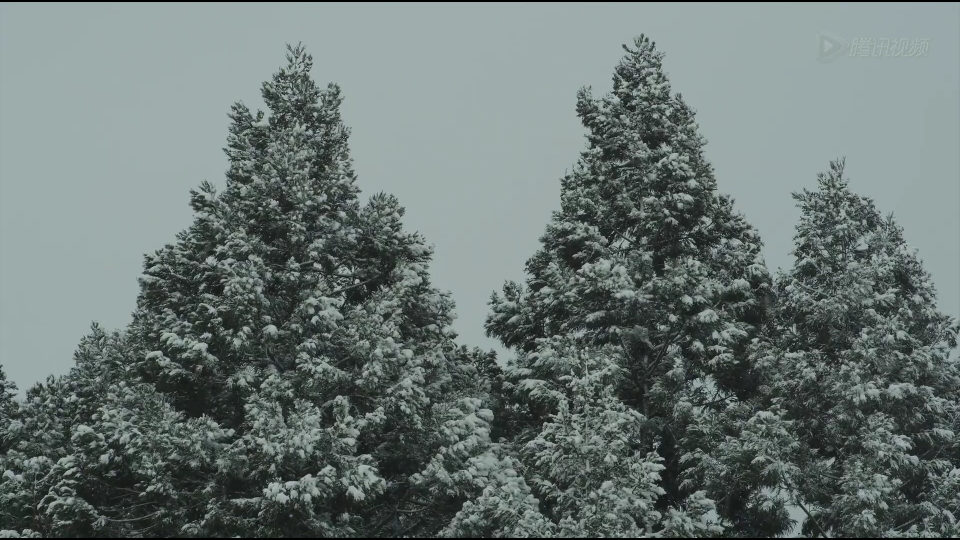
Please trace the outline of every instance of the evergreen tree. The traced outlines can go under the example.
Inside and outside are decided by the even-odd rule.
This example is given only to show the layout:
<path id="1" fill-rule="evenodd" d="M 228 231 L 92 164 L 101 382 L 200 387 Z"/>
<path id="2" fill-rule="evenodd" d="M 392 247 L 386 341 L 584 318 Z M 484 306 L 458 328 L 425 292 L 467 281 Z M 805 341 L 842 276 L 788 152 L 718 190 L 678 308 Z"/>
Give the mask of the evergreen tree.
<path id="1" fill-rule="evenodd" d="M 18 507 L 13 488 L 16 481 L 16 475 L 13 471 L 14 466 L 9 452 L 16 442 L 20 429 L 19 415 L 20 409 L 20 404 L 16 397 L 16 386 L 13 382 L 8 380 L 1 364 L 0 366 L 0 538 L 19 538 L 24 532 L 27 537 L 31 536 L 31 531 L 25 525 L 23 509 Z"/>
<path id="2" fill-rule="evenodd" d="M 555 384 L 543 384 L 531 389 L 531 396 L 556 411 L 520 452 L 529 464 L 528 477 L 538 489 L 549 512 L 558 521 L 559 537 L 700 537 L 720 530 L 705 519 L 707 512 L 714 509 L 713 504 L 697 492 L 688 502 L 691 512 L 671 508 L 665 517 L 655 509 L 658 499 L 666 493 L 660 485 L 663 458 L 655 451 L 644 452 L 644 448 L 656 448 L 646 417 L 622 402 L 616 394 L 616 384 L 623 376 L 622 363 L 615 348 L 589 349 L 562 338 L 543 341 L 531 362 L 555 364 L 563 374 Z"/>
<path id="3" fill-rule="evenodd" d="M 757 358 L 769 375 L 770 401 L 790 424 L 796 450 L 792 453 L 798 474 L 788 488 L 795 491 L 799 503 L 809 512 L 804 531 L 815 536 L 852 537 L 957 536 L 960 513 L 960 438 L 960 364 L 948 356 L 957 343 L 958 322 L 936 310 L 934 285 L 892 217 L 882 217 L 870 199 L 854 194 L 843 176 L 843 161 L 834 161 L 829 172 L 818 177 L 818 189 L 794 194 L 802 213 L 795 238 L 795 265 L 777 280 L 778 299 L 774 329 L 757 347 Z"/>
<path id="4" fill-rule="evenodd" d="M 347 144 L 349 132 L 340 119 L 341 93 L 334 84 L 321 91 L 310 78 L 312 59 L 300 46 L 289 49 L 288 65 L 262 86 L 269 113 L 252 113 L 242 104 L 233 105 L 227 151 L 230 163 L 225 190 L 219 195 L 208 182 L 191 195 L 196 221 L 172 244 L 147 257 L 132 331 L 147 353 L 135 366 L 140 377 L 168 399 L 174 411 L 218 427 L 227 438 L 205 492 L 211 495 L 203 516 L 185 531 L 195 535 L 320 536 L 391 536 L 436 534 L 457 512 L 465 500 L 509 476 L 509 462 L 498 458 L 490 437 L 490 412 L 483 402 L 490 389 L 479 371 L 490 361 L 484 353 L 458 348 L 453 341 L 453 301 L 430 284 L 428 266 L 432 254 L 419 235 L 405 232 L 400 221 L 404 211 L 394 197 L 378 193 L 361 206 Z"/>
<path id="5" fill-rule="evenodd" d="M 66 385 L 76 407 L 72 410 L 70 452 L 58 465 L 64 472 L 58 480 L 64 487 L 59 497 L 49 499 L 47 511 L 58 525 L 57 536 L 138 537 L 165 537 L 182 535 L 204 516 L 208 495 L 204 492 L 210 485 L 209 476 L 214 471 L 218 453 L 225 448 L 223 430 L 207 418 L 186 419 L 149 385 L 138 380 L 131 368 L 143 353 L 137 342 L 124 333 L 108 333 L 95 324 L 91 334 L 82 340 Z M 85 514 L 63 515 L 61 500 L 83 500 L 87 505 Z"/>
<path id="6" fill-rule="evenodd" d="M 74 449 L 70 463 L 82 472 L 76 479 L 97 512 L 91 526 L 99 537 L 179 537 L 192 534 L 206 515 L 210 498 L 207 490 L 216 484 L 210 479 L 215 474 L 218 454 L 226 448 L 224 430 L 207 418 L 185 418 L 149 385 L 123 381 L 110 387 L 91 422 L 76 429 L 73 437 Z M 90 521 L 75 519 L 79 526 Z"/>
<path id="7" fill-rule="evenodd" d="M 7 431 L 7 450 L 3 458 L 4 481 L 0 493 L 4 508 L 4 528 L 48 537 L 105 536 L 123 536 L 124 528 L 110 527 L 111 516 L 125 523 L 130 508 L 128 492 L 116 492 L 116 481 L 108 474 L 99 474 L 97 463 L 106 456 L 96 455 L 83 460 L 95 447 L 86 444 L 106 394 L 114 386 L 124 380 L 123 361 L 126 342 L 119 333 L 108 334 L 95 323 L 90 333 L 82 339 L 74 355 L 75 367 L 65 376 L 48 378 L 46 384 L 37 384 L 29 390 Z M 143 426 L 148 430 L 159 429 L 158 425 Z M 123 508 L 109 513 L 110 506 Z"/>
<path id="8" fill-rule="evenodd" d="M 616 388 L 622 403 L 643 417 L 648 436 L 630 450 L 644 455 L 655 450 L 664 461 L 657 486 L 665 492 L 656 501 L 660 512 L 679 505 L 698 489 L 683 487 L 683 479 L 696 480 L 698 456 L 708 455 L 729 437 L 739 437 L 740 421 L 725 412 L 732 406 L 742 407 L 757 394 L 757 373 L 746 360 L 748 346 L 764 319 L 770 279 L 760 254 L 761 243 L 755 230 L 732 207 L 731 198 L 716 193 L 716 182 L 692 111 L 679 94 L 673 95 L 654 44 L 641 35 L 616 67 L 612 94 L 595 100 L 585 88 L 578 96 L 577 112 L 588 132 L 588 145 L 573 171 L 561 180 L 561 210 L 556 212 L 541 240 L 542 248 L 527 262 L 527 286 L 509 283 L 491 301 L 492 313 L 487 322 L 487 333 L 523 353 L 506 375 L 504 389 L 515 401 L 506 407 L 517 420 L 511 436 L 530 439 L 557 410 L 530 397 L 531 390 L 569 374 L 531 356 L 544 338 L 569 336 L 581 347 L 615 347 L 624 373 Z M 753 536 L 776 535 L 789 527 L 784 509 L 764 495 L 763 484 L 751 484 L 756 475 L 732 474 L 733 483 L 712 487 L 708 495 L 717 501 L 717 511 L 731 529 Z M 724 424 L 687 433 L 705 417 Z"/>
<path id="9" fill-rule="evenodd" d="M 8 448 L 9 431 L 10 425 L 16 418 L 19 407 L 16 397 L 17 388 L 14 382 L 8 380 L 2 365 L 0 363 L 0 456 L 4 455 Z"/>
<path id="10" fill-rule="evenodd" d="M 714 506 L 700 491 L 687 501 L 687 508 L 669 508 L 665 514 L 654 508 L 664 491 L 659 485 L 662 458 L 655 452 L 637 451 L 637 442 L 651 439 L 645 418 L 638 412 L 624 405 L 614 391 L 623 374 L 615 348 L 588 349 L 566 338 L 542 340 L 536 352 L 528 353 L 528 363 L 549 364 L 563 375 L 552 381 L 526 381 L 529 399 L 554 412 L 538 430 L 508 446 L 507 454 L 516 458 L 509 469 L 520 473 L 507 491 L 487 492 L 476 502 L 468 502 L 443 535 L 457 537 L 709 537 L 720 530 L 706 518 Z M 527 483 L 532 484 L 540 498 L 535 498 Z"/>
<path id="11" fill-rule="evenodd" d="M 58 478 L 64 470 L 60 464 L 70 453 L 69 397 L 64 378 L 49 376 L 45 383 L 38 383 L 27 390 L 25 398 L 19 405 L 15 420 L 11 422 L 7 430 L 7 450 L 3 457 L 3 476 L 0 480 L 0 529 L 6 537 L 45 537 L 54 536 L 54 524 L 45 510 L 47 498 L 59 483 Z M 84 502 L 77 500 L 70 508 L 82 511 L 86 506 Z"/>
<path id="12" fill-rule="evenodd" d="M 56 384 L 47 384 L 48 399 L 42 404 L 42 412 L 56 418 L 59 443 L 50 442 L 37 449 L 36 454 L 51 459 L 52 467 L 44 480 L 48 487 L 37 508 L 38 514 L 42 515 L 46 526 L 44 535 L 57 537 L 94 537 L 104 535 L 97 522 L 101 517 L 98 507 L 102 500 L 104 482 L 89 470 L 82 461 L 77 460 L 81 437 L 88 429 L 98 408 L 103 401 L 103 392 L 123 374 L 117 365 L 118 357 L 113 353 L 121 338 L 117 333 L 109 334 L 94 322 L 89 334 L 82 338 L 74 354 L 74 366 L 67 375 L 56 378 Z"/>

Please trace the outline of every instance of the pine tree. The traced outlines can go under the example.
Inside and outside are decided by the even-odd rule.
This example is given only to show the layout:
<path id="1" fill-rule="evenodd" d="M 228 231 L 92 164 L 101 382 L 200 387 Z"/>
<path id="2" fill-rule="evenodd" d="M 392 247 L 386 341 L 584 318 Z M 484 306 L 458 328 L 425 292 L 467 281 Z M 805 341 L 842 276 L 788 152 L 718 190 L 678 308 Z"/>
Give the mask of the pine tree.
<path id="1" fill-rule="evenodd" d="M 189 536 L 198 528 L 208 509 L 209 495 L 206 490 L 216 484 L 209 479 L 216 474 L 218 454 L 225 449 L 227 433 L 207 418 L 185 418 L 149 385 L 123 381 L 110 387 L 92 421 L 79 427 L 74 434 L 75 449 L 71 457 L 71 465 L 81 470 L 78 482 L 87 493 L 97 488 L 90 500 L 97 514 L 91 526 L 101 537 L 172 537 Z"/>
<path id="2" fill-rule="evenodd" d="M 720 530 L 706 518 L 715 506 L 699 491 L 686 501 L 686 508 L 670 508 L 664 514 L 654 508 L 663 491 L 659 486 L 662 458 L 655 452 L 636 451 L 637 442 L 651 439 L 646 420 L 639 412 L 624 405 L 614 391 L 623 371 L 616 359 L 615 348 L 587 349 L 566 338 L 542 340 L 536 352 L 529 353 L 529 363 L 550 364 L 565 375 L 554 381 L 527 381 L 530 399 L 555 412 L 538 429 L 505 446 L 506 459 L 512 461 L 507 470 L 519 472 L 506 490 L 487 490 L 479 500 L 468 502 L 443 536 L 457 537 L 668 537 L 709 537 Z"/>
<path id="3" fill-rule="evenodd" d="M 0 363 L 0 456 L 4 455 L 8 448 L 9 430 L 11 422 L 15 420 L 19 406 L 16 397 L 17 389 L 15 383 L 8 380 L 2 365 Z"/>
<path id="4" fill-rule="evenodd" d="M 772 404 L 783 412 L 798 446 L 793 458 L 799 473 L 789 489 L 795 490 L 799 502 L 810 514 L 804 529 L 814 536 L 849 537 L 955 537 L 960 531 L 960 452 L 960 365 L 948 356 L 957 343 L 958 322 L 936 310 L 934 285 L 892 216 L 882 217 L 870 199 L 854 194 L 843 175 L 844 161 L 834 161 L 829 172 L 818 176 L 818 189 L 794 194 L 802 213 L 795 238 L 795 264 L 790 271 L 778 277 L 775 329 L 757 348 L 757 356 L 769 375 Z"/>
<path id="5" fill-rule="evenodd" d="M 67 424 L 70 436 L 48 478 L 51 487 L 40 505 L 52 528 L 46 534 L 61 537 L 164 537 L 181 535 L 204 516 L 209 482 L 203 482 L 214 468 L 225 434 L 206 419 L 184 419 L 150 385 L 140 382 L 130 370 L 135 358 L 143 355 L 137 343 L 124 333 L 105 331 L 94 323 L 91 333 L 82 340 L 74 357 L 75 365 L 59 387 L 68 404 L 58 416 Z"/>
<path id="6" fill-rule="evenodd" d="M 697 474 L 697 457 L 737 435 L 740 428 L 724 411 L 754 398 L 757 388 L 757 373 L 746 360 L 747 349 L 764 317 L 770 279 L 760 254 L 761 243 L 755 230 L 732 207 L 732 199 L 716 193 L 716 179 L 703 154 L 704 139 L 698 134 L 694 111 L 672 89 L 662 69 L 662 55 L 648 38 L 639 37 L 615 70 L 612 94 L 595 100 L 585 88 L 578 96 L 577 112 L 588 132 L 588 145 L 572 173 L 561 180 L 561 210 L 555 213 L 541 240 L 542 248 L 527 262 L 527 286 L 509 283 L 491 301 L 492 313 L 487 322 L 488 334 L 522 353 L 503 386 L 517 401 L 507 408 L 528 421 L 514 429 L 513 437 L 538 429 L 557 411 L 530 398 L 530 389 L 568 375 L 532 356 L 542 339 L 569 335 L 581 346 L 617 348 L 624 373 L 616 393 L 625 406 L 642 415 L 652 436 L 645 438 L 640 455 L 656 450 L 664 461 L 658 486 L 665 492 L 656 502 L 659 511 L 678 506 L 698 489 L 681 485 Z M 759 536 L 776 534 L 788 528 L 783 508 L 771 511 L 761 487 L 742 483 L 714 488 L 708 495 L 717 500 L 717 512 L 732 529 Z M 688 434 L 686 429 L 704 416 L 726 424 Z"/>
<path id="7" fill-rule="evenodd" d="M 21 501 L 24 500 L 20 494 L 16 474 L 17 464 L 16 455 L 11 456 L 10 452 L 18 441 L 22 424 L 19 419 L 21 403 L 16 398 L 16 385 L 8 380 L 1 364 L 0 366 L 0 538 L 11 538 L 30 537 L 35 536 L 27 522 L 28 509 L 23 508 Z"/>
<path id="8" fill-rule="evenodd" d="M 27 390 L 25 398 L 19 405 L 15 420 L 11 422 L 7 430 L 7 450 L 3 458 L 3 476 L 0 480 L 0 529 L 6 537 L 53 537 L 55 525 L 46 511 L 46 499 L 57 485 L 64 469 L 60 466 L 62 460 L 68 457 L 70 452 L 69 397 L 64 378 L 50 377 L 43 383 L 38 383 Z M 69 509 L 82 510 L 86 507 L 84 501 L 78 500 Z"/>
<path id="9" fill-rule="evenodd" d="M 321 91 L 310 78 L 312 59 L 300 46 L 289 49 L 288 65 L 262 86 L 269 113 L 253 113 L 240 103 L 232 106 L 226 189 L 219 195 L 208 182 L 190 196 L 197 219 L 175 242 L 146 258 L 132 331 L 147 353 L 136 365 L 137 374 L 167 399 L 178 414 L 213 425 L 227 436 L 226 446 L 208 478 L 210 498 L 203 517 L 185 531 L 195 535 L 321 536 L 391 536 L 436 534 L 461 509 L 463 502 L 509 476 L 509 462 L 498 458 L 490 437 L 490 412 L 483 402 L 490 389 L 479 370 L 490 361 L 483 352 L 465 350 L 453 344 L 453 301 L 430 284 L 428 266 L 432 254 L 419 235 L 404 232 L 401 221 L 404 211 L 394 197 L 378 193 L 361 206 L 347 143 L 349 132 L 340 119 L 341 93 L 334 84 Z"/>
<path id="10" fill-rule="evenodd" d="M 557 384 L 544 384 L 532 390 L 531 396 L 557 410 L 520 452 L 529 464 L 528 477 L 537 487 L 551 515 L 558 519 L 559 537 L 700 537 L 720 530 L 705 519 L 713 504 L 697 492 L 689 502 L 690 512 L 670 508 L 666 518 L 655 509 L 658 499 L 666 493 L 660 485 L 663 458 L 654 450 L 644 454 L 643 447 L 655 447 L 645 416 L 625 405 L 616 394 L 616 384 L 624 374 L 616 350 L 583 348 L 563 338 L 543 341 L 533 362 L 554 364 L 569 375 L 560 376 Z"/>
<path id="11" fill-rule="evenodd" d="M 8 449 L 3 458 L 4 481 L 0 493 L 4 508 L 4 528 L 12 527 L 27 536 L 35 535 L 55 537 L 122 536 L 126 528 L 111 527 L 110 517 L 126 522 L 129 498 L 128 492 L 118 492 L 116 479 L 98 471 L 101 454 L 90 456 L 96 446 L 90 443 L 91 425 L 97 425 L 98 414 L 110 389 L 124 380 L 123 360 L 126 343 L 119 333 L 108 334 L 98 324 L 93 324 L 90 333 L 82 339 L 74 355 L 75 365 L 66 376 L 48 378 L 45 384 L 37 384 L 29 390 L 8 430 Z M 161 426 L 155 424 L 142 426 L 144 430 L 155 430 Z M 119 499 L 123 508 L 110 513 L 118 504 L 115 499 Z"/>
<path id="12" fill-rule="evenodd" d="M 80 439 L 86 431 L 103 399 L 103 392 L 123 373 L 117 365 L 117 355 L 111 354 L 120 339 L 118 334 L 109 334 L 94 322 L 89 334 L 82 338 L 74 354 L 74 366 L 67 375 L 56 378 L 56 385 L 46 385 L 51 397 L 44 405 L 43 412 L 55 418 L 60 427 L 60 444 L 47 443 L 42 449 L 53 465 L 44 480 L 49 485 L 36 508 L 46 523 L 45 535 L 59 537 L 101 536 L 97 524 L 101 516 L 98 506 L 102 501 L 104 483 L 76 459 L 82 444 Z"/>

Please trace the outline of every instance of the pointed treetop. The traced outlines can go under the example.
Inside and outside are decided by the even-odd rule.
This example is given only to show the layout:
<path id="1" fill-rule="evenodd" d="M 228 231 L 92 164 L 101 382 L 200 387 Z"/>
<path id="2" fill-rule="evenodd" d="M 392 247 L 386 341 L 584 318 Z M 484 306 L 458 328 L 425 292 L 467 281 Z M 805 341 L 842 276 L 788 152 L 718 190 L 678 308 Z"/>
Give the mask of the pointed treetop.
<path id="1" fill-rule="evenodd" d="M 830 162 L 830 171 L 826 173 L 818 173 L 818 181 L 823 185 L 835 183 L 841 183 L 845 185 L 847 183 L 843 178 L 843 174 L 845 167 L 845 157 L 841 157 Z"/>
<path id="2" fill-rule="evenodd" d="M 308 54 L 302 44 L 292 46 L 288 44 L 286 57 L 288 64 L 272 76 L 272 80 L 264 82 L 262 86 L 262 97 L 272 113 L 271 121 L 282 127 L 288 127 L 294 118 L 307 127 L 313 127 L 310 118 L 304 117 L 305 113 L 317 108 L 321 100 L 321 92 L 311 77 L 313 62 L 312 56 Z"/>
<path id="3" fill-rule="evenodd" d="M 621 60 L 615 70 L 613 81 L 613 92 L 628 108 L 635 103 L 648 106 L 656 103 L 660 104 L 670 101 L 671 86 L 662 68 L 664 53 L 657 50 L 654 42 L 643 34 L 634 39 L 633 47 L 625 44 L 623 48 L 627 53 Z"/>
<path id="4" fill-rule="evenodd" d="M 806 273 L 814 270 L 808 267 L 814 261 L 826 259 L 835 263 L 840 260 L 830 254 L 863 251 L 862 245 L 881 231 L 882 216 L 870 198 L 858 195 L 851 190 L 848 181 L 844 176 L 845 159 L 838 159 L 831 162 L 829 171 L 818 174 L 818 190 L 805 189 L 792 195 L 801 211 L 801 217 L 797 227 L 794 254 L 798 260 L 798 269 Z M 824 272 L 822 268 L 815 273 Z M 842 268 L 833 269 L 842 272 Z"/>
<path id="5" fill-rule="evenodd" d="M 262 95 L 269 112 L 257 111 L 255 115 L 241 102 L 234 103 L 229 114 L 231 122 L 225 152 L 228 156 L 227 189 L 222 197 L 223 201 L 245 200 L 248 217 L 266 210 L 257 201 L 262 199 L 292 202 L 291 196 L 304 203 L 304 197 L 316 199 L 310 204 L 326 204 L 325 211 L 339 212 L 342 206 L 355 204 L 359 189 L 354 185 L 356 178 L 349 153 L 350 130 L 344 125 L 340 109 L 343 99 L 339 86 L 332 83 L 325 88 L 318 87 L 311 76 L 313 61 L 302 44 L 287 47 L 287 64 L 262 85 Z M 192 195 L 191 204 L 198 213 L 214 214 L 215 191 L 209 186 L 201 186 L 200 191 Z M 290 210 L 290 204 L 280 204 L 284 211 Z M 262 193 L 264 189 L 284 192 Z M 273 188 L 265 187 L 269 184 L 276 184 Z"/>

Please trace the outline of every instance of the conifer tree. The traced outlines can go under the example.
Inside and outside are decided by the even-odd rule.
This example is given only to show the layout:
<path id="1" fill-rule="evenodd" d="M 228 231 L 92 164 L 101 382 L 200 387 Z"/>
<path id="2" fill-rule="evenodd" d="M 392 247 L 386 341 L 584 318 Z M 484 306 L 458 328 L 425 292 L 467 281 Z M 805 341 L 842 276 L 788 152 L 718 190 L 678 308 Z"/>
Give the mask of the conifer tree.
<path id="1" fill-rule="evenodd" d="M 35 454 L 49 459 L 52 466 L 45 479 L 45 493 L 36 508 L 46 527 L 43 534 L 56 537 L 74 537 L 97 536 L 101 534 L 99 504 L 103 502 L 105 481 L 89 471 L 83 462 L 77 460 L 81 438 L 93 422 L 94 415 L 103 401 L 103 393 L 122 376 L 118 355 L 113 353 L 120 341 L 119 333 L 108 334 L 95 322 L 89 334 L 82 338 L 73 356 L 74 366 L 67 375 L 55 378 L 55 384 L 48 383 L 43 392 L 47 397 L 37 412 L 55 419 L 59 441 L 51 441 L 36 449 Z M 31 431 L 34 436 L 40 432 L 38 426 Z"/>
<path id="2" fill-rule="evenodd" d="M 484 353 L 462 349 L 453 343 L 453 301 L 431 285 L 428 272 L 431 250 L 419 235 L 405 232 L 400 221 L 405 211 L 394 197 L 379 193 L 361 205 L 347 144 L 349 132 L 340 118 L 341 92 L 335 84 L 320 90 L 310 78 L 312 59 L 300 46 L 289 49 L 288 64 L 262 86 L 269 115 L 237 104 L 232 107 L 226 188 L 219 195 L 208 182 L 191 194 L 195 222 L 172 244 L 147 257 L 132 331 L 146 353 L 136 365 L 139 376 L 168 400 L 176 413 L 217 426 L 228 437 L 206 488 L 211 497 L 203 516 L 184 531 L 196 535 L 321 536 L 391 536 L 435 534 L 460 510 L 464 502 L 509 474 L 490 439 L 490 412 L 483 402 L 489 390 L 479 371 L 489 360 Z"/>
<path id="3" fill-rule="evenodd" d="M 8 380 L 2 365 L 0 363 L 0 456 L 4 455 L 8 449 L 9 430 L 10 424 L 15 420 L 19 406 L 16 397 L 17 388 L 14 382 Z"/>
<path id="4" fill-rule="evenodd" d="M 52 537 L 54 525 L 45 511 L 45 499 L 58 483 L 59 463 L 70 454 L 70 427 L 68 421 L 69 394 L 65 387 L 65 378 L 49 376 L 44 383 L 37 383 L 27 390 L 25 398 L 19 405 L 15 418 L 7 427 L 7 450 L 3 457 L 3 476 L 0 480 L 0 529 L 6 537 Z M 83 501 L 76 501 L 73 509 L 86 507 Z"/>
<path id="5" fill-rule="evenodd" d="M 660 485 L 663 458 L 655 451 L 644 452 L 645 448 L 655 448 L 646 417 L 620 400 L 616 393 L 616 387 L 624 372 L 616 347 L 586 348 L 562 338 L 543 341 L 532 362 L 552 363 L 564 373 L 555 384 L 543 384 L 531 388 L 530 396 L 556 411 L 520 452 L 528 466 L 528 480 L 535 485 L 551 515 L 558 519 L 559 537 L 694 537 L 709 536 L 720 530 L 706 519 L 706 513 L 715 508 L 699 491 L 687 503 L 688 511 L 672 508 L 664 515 L 656 509 L 658 499 L 666 493 Z"/>
<path id="6" fill-rule="evenodd" d="M 4 369 L 0 364 L 0 538 L 19 538 L 23 535 L 28 537 L 32 536 L 31 531 L 24 518 L 25 510 L 19 502 L 20 497 L 14 487 L 16 480 L 14 457 L 8 454 L 17 441 L 20 431 L 20 404 L 16 397 L 16 384 L 8 380 Z"/>
<path id="7" fill-rule="evenodd" d="M 747 410 L 757 391 L 757 373 L 747 361 L 747 349 L 764 317 L 771 279 L 760 254 L 761 242 L 756 232 L 732 206 L 732 199 L 716 192 L 717 182 L 705 157 L 694 113 L 678 93 L 674 95 L 662 67 L 662 55 L 648 38 L 640 36 L 615 69 L 612 93 L 596 100 L 586 88 L 578 96 L 577 113 L 587 130 L 588 145 L 573 171 L 561 180 L 561 210 L 555 213 L 541 240 L 542 246 L 528 262 L 526 286 L 507 282 L 502 295 L 493 295 L 487 333 L 522 354 L 505 375 L 504 390 L 514 402 L 506 407 L 512 436 L 528 441 L 558 410 L 531 397 L 531 390 L 568 376 L 567 368 L 539 360 L 536 350 L 554 336 L 570 336 L 579 347 L 614 347 L 623 373 L 615 392 L 624 405 L 642 416 L 649 435 L 636 450 L 641 455 L 656 451 L 664 461 L 657 486 L 665 492 L 656 500 L 659 512 L 677 506 L 699 489 L 682 482 L 697 483 L 698 464 L 729 437 L 738 437 L 741 418 L 726 412 L 731 406 Z M 754 475 L 731 474 L 735 482 L 710 488 L 721 518 L 730 529 L 757 536 L 778 534 L 789 528 L 785 509 L 765 495 L 764 482 Z M 711 420 L 710 430 L 702 427 L 703 417 Z"/>
<path id="8" fill-rule="evenodd" d="M 106 331 L 94 324 L 91 334 L 83 339 L 75 355 L 75 366 L 68 375 L 66 385 L 75 408 L 71 410 L 70 453 L 58 463 L 56 480 L 65 487 L 59 497 L 49 499 L 46 510 L 58 525 L 57 536 L 142 537 L 184 536 L 205 515 L 211 474 L 216 471 L 216 459 L 225 447 L 223 430 L 207 418 L 189 418 L 172 409 L 166 398 L 138 379 L 132 369 L 143 352 L 138 343 L 125 333 Z M 84 501 L 86 514 L 63 515 L 61 500 Z"/>
<path id="9" fill-rule="evenodd" d="M 795 265 L 777 279 L 777 307 L 773 332 L 757 346 L 757 357 L 768 376 L 771 402 L 789 423 L 796 450 L 791 452 L 797 473 L 789 487 L 810 515 L 803 526 L 810 535 L 837 537 L 955 537 L 960 531 L 960 459 L 960 363 L 950 359 L 950 350 L 957 345 L 958 322 L 936 310 L 934 285 L 892 216 L 883 217 L 870 199 L 854 194 L 843 175 L 844 161 L 836 161 L 818 179 L 818 189 L 793 194 L 802 212 L 795 238 Z"/>
<path id="10" fill-rule="evenodd" d="M 103 407 L 109 402 L 109 393 L 127 380 L 124 362 L 130 363 L 127 342 L 120 333 L 108 333 L 95 323 L 90 333 L 82 339 L 74 355 L 75 365 L 67 375 L 48 378 L 45 384 L 38 384 L 28 390 L 26 400 L 19 406 L 16 417 L 7 430 L 7 450 L 3 457 L 4 477 L 0 493 L 3 504 L 3 528 L 27 536 L 36 535 L 52 537 L 100 537 L 125 536 L 138 531 L 130 525 L 137 521 L 131 518 L 145 503 L 131 498 L 125 478 L 103 467 L 112 461 L 136 460 L 137 454 L 129 450 L 114 456 L 98 451 L 96 427 L 101 427 Z M 156 421 L 138 426 L 145 432 L 162 432 L 164 426 Z M 137 410 L 145 404 L 139 395 L 136 404 Z"/>
<path id="11" fill-rule="evenodd" d="M 686 508 L 670 508 L 663 514 L 654 507 L 664 492 L 659 486 L 662 458 L 655 452 L 637 451 L 639 441 L 649 441 L 651 433 L 642 414 L 624 405 L 615 393 L 616 383 L 622 378 L 623 370 L 616 360 L 617 350 L 612 347 L 588 349 L 566 338 L 553 338 L 542 342 L 540 347 L 526 358 L 530 363 L 549 364 L 565 375 L 554 381 L 526 381 L 529 399 L 554 412 L 537 431 L 506 446 L 517 459 L 510 462 L 509 472 L 518 471 L 513 483 L 505 483 L 510 489 L 492 493 L 488 489 L 477 502 L 469 501 L 443 535 L 457 537 L 562 537 L 682 537 L 711 537 L 721 529 L 707 519 L 714 505 L 699 491 L 686 501 Z"/>

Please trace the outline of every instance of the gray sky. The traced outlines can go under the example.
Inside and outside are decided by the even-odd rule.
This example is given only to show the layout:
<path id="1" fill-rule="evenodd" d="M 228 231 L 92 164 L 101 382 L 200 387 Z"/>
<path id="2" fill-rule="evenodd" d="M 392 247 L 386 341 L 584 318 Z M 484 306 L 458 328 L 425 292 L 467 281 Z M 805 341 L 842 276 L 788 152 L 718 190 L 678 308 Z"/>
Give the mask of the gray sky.
<path id="1" fill-rule="evenodd" d="M 366 195 L 382 190 L 396 194 L 408 210 L 406 223 L 437 246 L 432 273 L 438 286 L 453 292 L 460 316 L 457 325 L 463 343 L 492 347 L 482 330 L 488 296 L 507 279 L 519 279 L 552 210 L 559 206 L 559 179 L 585 145 L 574 110 L 576 89 L 585 84 L 606 92 L 623 43 L 644 31 L 667 53 L 666 66 L 673 84 L 696 109 L 720 185 L 761 232 L 770 268 L 790 265 L 791 233 L 799 215 L 788 193 L 812 185 L 831 159 L 845 154 L 854 188 L 897 216 L 938 285 L 942 310 L 960 316 L 960 4 L 893 4 L 636 5 L 632 4 L 341 5 L 237 4 L 3 4 L 0 8 L 0 362 L 21 388 L 51 373 L 67 372 L 75 346 L 93 319 L 113 328 L 126 325 L 134 305 L 143 254 L 163 246 L 191 222 L 187 191 L 206 179 L 223 186 L 228 106 L 236 99 L 260 107 L 259 85 L 284 63 L 284 43 L 302 41 L 315 58 L 315 79 L 342 85 L 359 183 Z M 823 30 L 847 40 L 901 38 L 930 40 L 926 57 L 842 57 L 830 63 L 817 62 L 815 36 Z"/>

